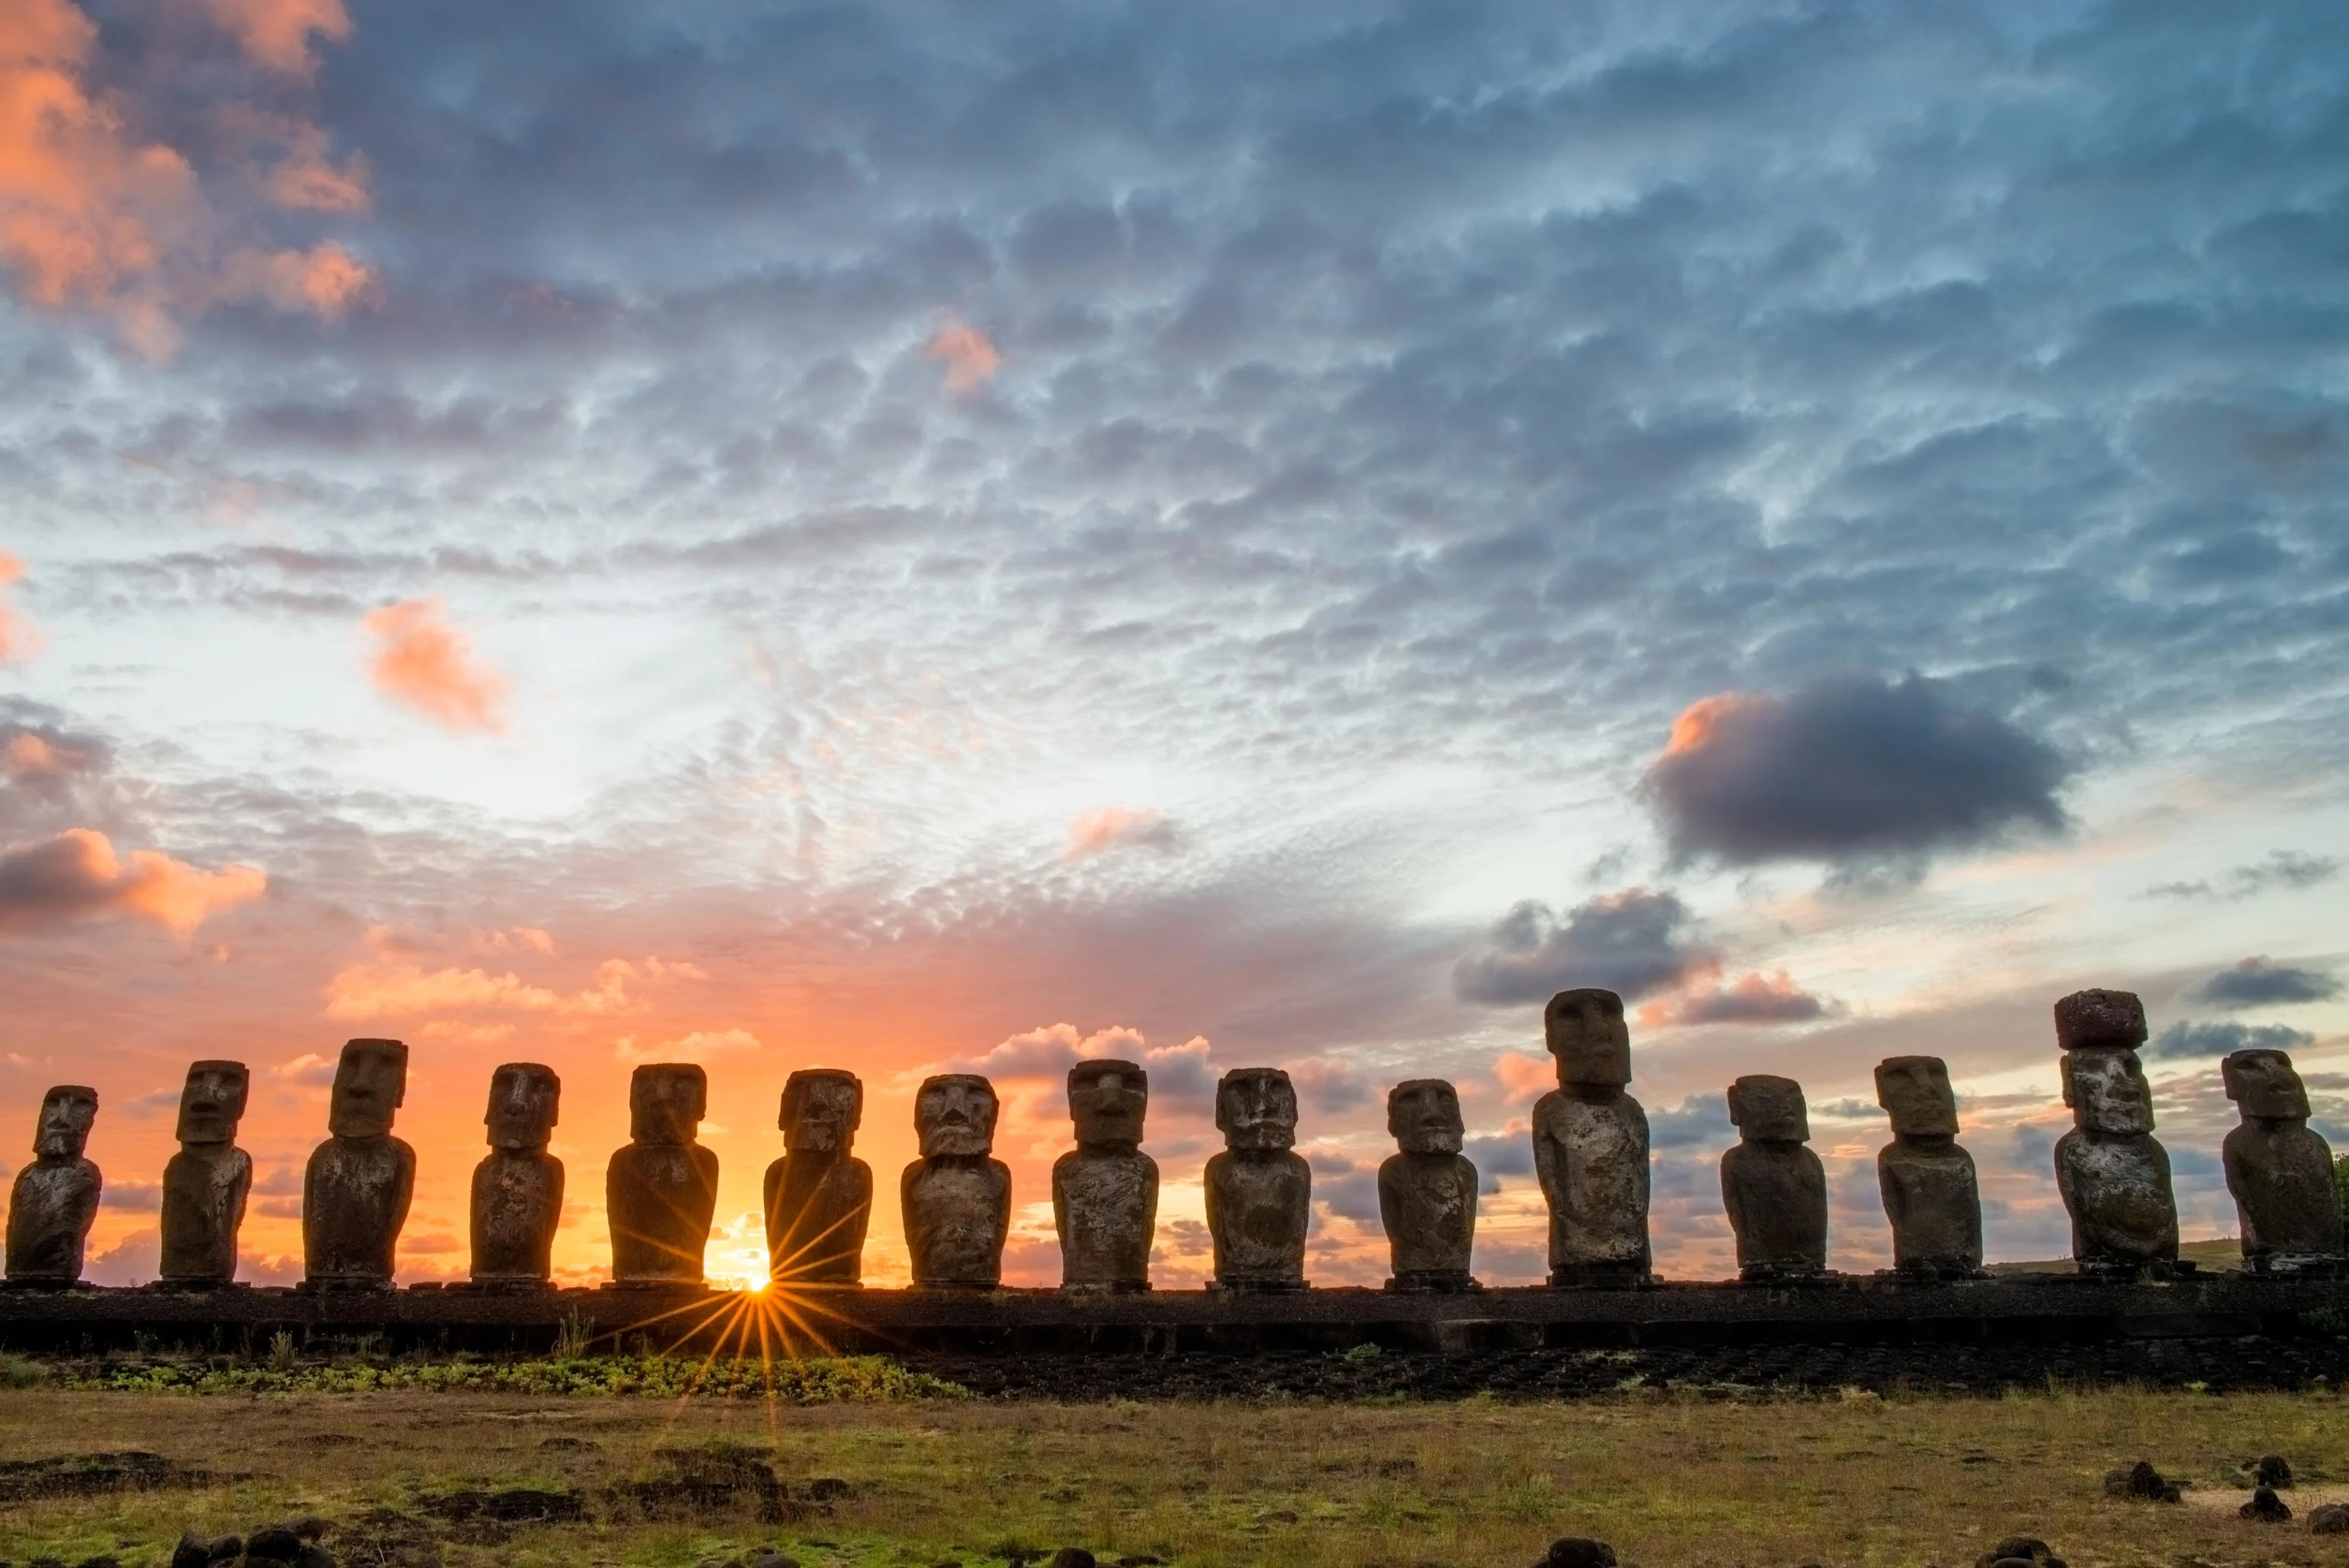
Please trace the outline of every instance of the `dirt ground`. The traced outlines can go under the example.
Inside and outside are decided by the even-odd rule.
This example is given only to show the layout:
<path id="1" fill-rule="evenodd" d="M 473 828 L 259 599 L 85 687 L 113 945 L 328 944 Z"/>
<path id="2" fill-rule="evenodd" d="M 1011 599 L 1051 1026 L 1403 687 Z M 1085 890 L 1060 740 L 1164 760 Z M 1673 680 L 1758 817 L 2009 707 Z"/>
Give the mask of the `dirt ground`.
<path id="1" fill-rule="evenodd" d="M 757 1399 L 543 1398 L 443 1393 L 235 1397 L 30 1390 L 0 1393 L 0 1557 L 161 1563 L 182 1529 L 225 1534 L 312 1513 L 332 1523 L 326 1542 L 346 1564 L 715 1564 L 754 1546 L 775 1545 L 808 1568 L 994 1563 L 1064 1545 L 1181 1565 L 1524 1565 L 1558 1533 L 1597 1534 L 1636 1564 L 1967 1564 L 2002 1534 L 2039 1535 L 2073 1564 L 2349 1563 L 2349 1536 L 2313 1536 L 2303 1516 L 2314 1501 L 2349 1494 L 2349 1410 L 2332 1394 L 2039 1393 L 1989 1399 L 1840 1397 L 1733 1402 L 1639 1391 L 1600 1401 L 1044 1403 L 968 1399 L 772 1408 Z M 2266 1451 L 2285 1454 L 2296 1471 L 2291 1525 L 2240 1520 L 2240 1465 Z M 2141 1458 L 2189 1484 L 2185 1506 L 2124 1501 L 2104 1494 L 2106 1470 Z"/>

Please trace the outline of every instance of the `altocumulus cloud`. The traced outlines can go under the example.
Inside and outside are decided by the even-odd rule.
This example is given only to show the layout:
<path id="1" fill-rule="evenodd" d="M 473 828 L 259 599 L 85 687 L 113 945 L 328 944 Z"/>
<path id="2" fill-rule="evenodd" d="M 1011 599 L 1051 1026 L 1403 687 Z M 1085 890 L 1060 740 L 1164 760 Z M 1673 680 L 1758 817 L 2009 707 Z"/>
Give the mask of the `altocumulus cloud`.
<path id="1" fill-rule="evenodd" d="M 1652 765 L 1642 786 L 1661 817 L 1676 857 L 1744 865 L 1786 859 L 1852 862 L 1899 861 L 1988 842 L 2019 827 L 2058 832 L 2067 821 L 2057 794 L 2071 770 L 2054 748 L 1996 715 L 1958 706 L 1940 683 L 1913 674 L 1897 682 L 1847 679 L 1818 682 L 1785 696 L 1728 692 L 1693 703 L 1676 719 L 1666 751 Z"/>
<path id="2" fill-rule="evenodd" d="M 1719 967 L 1718 953 L 1689 935 L 1692 913 L 1677 894 L 1635 888 L 1591 898 L 1568 911 L 1562 920 L 1547 904 L 1528 900 L 1514 906 L 1492 929 L 1483 947 L 1458 961 L 1454 972 L 1454 992 L 1464 1000 L 1494 1006 L 1544 1001 L 1558 990 L 1584 986 L 1604 987 L 1631 998 L 1674 987 Z"/>
<path id="3" fill-rule="evenodd" d="M 2276 1005 L 2325 1001 L 2340 995 L 2343 983 L 2326 971 L 2271 962 L 2265 956 L 2251 956 L 2210 977 L 2198 988 L 2197 994 L 2207 1002 L 2227 1006 Z"/>
<path id="4" fill-rule="evenodd" d="M 2231 1022 L 2199 1022 L 2189 1020 L 2172 1023 L 2153 1037 L 2140 1052 L 2147 1059 L 2196 1059 L 2208 1062 L 2242 1049 L 2298 1050 L 2313 1044 L 2315 1035 L 2282 1025 L 2251 1025 Z"/>

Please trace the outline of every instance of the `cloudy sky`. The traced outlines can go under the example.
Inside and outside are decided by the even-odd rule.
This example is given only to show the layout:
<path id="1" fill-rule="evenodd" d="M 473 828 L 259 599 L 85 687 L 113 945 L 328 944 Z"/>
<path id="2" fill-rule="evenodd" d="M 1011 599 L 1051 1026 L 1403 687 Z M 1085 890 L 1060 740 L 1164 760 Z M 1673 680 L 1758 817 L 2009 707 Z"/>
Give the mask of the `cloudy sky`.
<path id="1" fill-rule="evenodd" d="M 1273 1063 L 1297 1075 L 1317 1180 L 1316 1278 L 1383 1278 L 1372 1189 L 1388 1084 L 1440 1074 L 1459 1084 L 1486 1187 L 1478 1266 L 1495 1283 L 1544 1270 L 1526 1114 L 1550 1078 L 1538 1008 L 1560 986 L 1609 984 L 1632 1001 L 1638 1095 L 1656 1129 L 1656 1251 L 1674 1274 L 1725 1272 L 1723 1086 L 1745 1071 L 1799 1076 L 1833 1184 L 1837 1265 L 1885 1262 L 1870 1066 L 1888 1054 L 1941 1054 L 1960 1086 L 1994 1257 L 2059 1254 L 2052 1000 L 2087 983 L 2138 989 L 2188 1235 L 2230 1234 L 2216 1058 L 2251 1041 L 2291 1047 L 2336 1139 L 2349 1134 L 2349 12 L 2336 4 L 2050 3 L 943 4 L 929 0 L 16 0 L 0 16 L 0 1100 L 16 1164 L 47 1084 L 99 1087 L 98 1278 L 145 1278 L 183 1064 L 224 1055 L 253 1064 L 251 1278 L 298 1272 L 297 1192 L 341 1039 L 394 1033 L 415 1053 L 403 1129 L 421 1165 L 403 1273 L 457 1274 L 489 1069 L 533 1059 L 562 1072 L 567 1276 L 606 1266 L 601 1183 L 636 1062 L 706 1062 L 724 1181 L 712 1272 L 748 1275 L 780 1085 L 797 1065 L 852 1067 L 868 1090 L 861 1148 L 893 1193 L 920 1075 L 977 1063 L 1005 1092 L 1019 1281 L 1057 1280 L 1046 1171 L 1068 1138 L 1060 1078 L 1081 1054 L 1150 1065 L 1163 1282 L 1196 1282 L 1214 1075 Z M 905 1277 L 898 1216 L 882 1203 L 867 1277 Z"/>

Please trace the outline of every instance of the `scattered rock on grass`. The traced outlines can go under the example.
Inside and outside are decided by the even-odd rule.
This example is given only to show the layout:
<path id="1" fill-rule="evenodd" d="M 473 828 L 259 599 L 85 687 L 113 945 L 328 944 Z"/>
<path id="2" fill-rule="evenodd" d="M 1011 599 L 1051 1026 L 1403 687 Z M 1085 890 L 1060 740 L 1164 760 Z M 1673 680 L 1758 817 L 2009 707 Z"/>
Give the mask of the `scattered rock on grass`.
<path id="1" fill-rule="evenodd" d="M 2181 1490 L 2177 1483 L 2167 1480 L 2148 1461 L 2139 1460 L 2130 1468 L 2108 1471 L 2105 1480 L 2105 1489 L 2108 1495 L 2137 1500 L 2177 1503 L 2181 1501 Z"/>
<path id="2" fill-rule="evenodd" d="M 1097 1560 L 1094 1554 L 1083 1548 L 1065 1546 L 1057 1550 L 1047 1561 L 1048 1568 L 1097 1568 Z"/>
<path id="3" fill-rule="evenodd" d="M 1536 1568 L 1617 1568 L 1618 1555 L 1609 1544 L 1592 1538 L 1581 1537 L 1563 1537 L 1554 1540 Z"/>
<path id="4" fill-rule="evenodd" d="M 2018 1563 L 2031 1565 L 2034 1568 L 2066 1568 L 2064 1560 L 2054 1555 L 2044 1540 L 2019 1535 L 2003 1538 L 1993 1547 L 1977 1559 L 1977 1568 L 2000 1568 L 2001 1564 Z"/>
<path id="5" fill-rule="evenodd" d="M 2239 1510 L 2240 1517 L 2267 1522 L 2284 1522 L 2292 1519 L 2292 1511 L 2282 1501 L 2272 1486 L 2262 1484 L 2255 1489 L 2251 1500 Z"/>
<path id="6" fill-rule="evenodd" d="M 2282 1455 L 2269 1454 L 2259 1459 L 2256 1465 L 2256 1479 L 2259 1484 L 2278 1489 L 2289 1489 L 2292 1484 L 2292 1472 L 2287 1460 Z"/>
<path id="7" fill-rule="evenodd" d="M 2310 1528 L 2313 1533 L 2325 1534 L 2349 1533 L 2349 1505 L 2334 1503 L 2323 1505 L 2312 1511 L 2309 1516 Z"/>

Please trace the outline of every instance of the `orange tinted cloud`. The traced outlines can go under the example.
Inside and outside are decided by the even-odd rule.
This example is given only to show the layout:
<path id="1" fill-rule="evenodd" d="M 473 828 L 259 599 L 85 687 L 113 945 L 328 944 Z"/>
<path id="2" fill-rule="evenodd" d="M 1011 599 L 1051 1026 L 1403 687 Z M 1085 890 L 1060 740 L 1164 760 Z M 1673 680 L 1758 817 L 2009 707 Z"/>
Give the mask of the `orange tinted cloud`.
<path id="1" fill-rule="evenodd" d="M 1170 851 L 1179 848 L 1179 837 L 1174 826 L 1156 810 L 1111 807 L 1081 814 L 1071 821 L 1061 858 L 1071 861 L 1114 847 L 1131 846 Z"/>
<path id="2" fill-rule="evenodd" d="M 494 975 L 481 968 L 426 970 L 413 962 L 364 963 L 340 970 L 329 981 L 326 1016 L 340 1019 L 385 1019 L 449 1012 L 484 1010 L 543 1013 L 565 1018 L 615 1015 L 636 1010 L 640 1004 L 628 989 L 633 981 L 706 981 L 708 974 L 698 965 L 647 958 L 640 963 L 609 959 L 597 966 L 594 985 L 571 994 L 525 981 L 512 971 Z"/>
<path id="3" fill-rule="evenodd" d="M 1690 705 L 1674 720 L 1664 755 L 1668 757 L 1695 752 L 1707 744 L 1723 722 L 1738 711 L 1759 703 L 1767 702 L 1767 699 L 1733 692 L 1704 698 Z"/>
<path id="4" fill-rule="evenodd" d="M 925 345 L 925 354 L 942 362 L 946 369 L 946 387 L 957 395 L 973 391 L 993 377 L 1002 359 L 997 347 L 981 332 L 958 319 L 951 320 Z"/>
<path id="5" fill-rule="evenodd" d="M 258 898 L 267 887 L 266 874 L 255 867 L 233 864 L 210 873 L 152 850 L 133 851 L 126 864 L 105 834 L 78 827 L 40 843 L 0 855 L 0 932 L 38 932 L 88 919 L 125 915 L 153 921 L 184 939 L 213 913 Z"/>
<path id="6" fill-rule="evenodd" d="M 5 596 L 0 594 L 0 663 L 20 662 L 34 656 L 46 641 L 29 620 L 5 602 Z M 0 552 L 0 591 L 23 579 L 26 571 L 20 560 L 6 552 Z M 11 743 L 11 776 L 17 776 L 15 746 Z M 20 735 L 16 739 L 37 741 L 37 737 Z"/>
<path id="7" fill-rule="evenodd" d="M 336 316 L 366 293 L 367 269 L 337 247 L 280 251 L 222 245 L 225 224 L 206 199 L 194 169 L 173 147 L 143 141 L 128 130 L 118 106 L 94 94 L 88 82 L 100 38 L 97 27 L 70 0 L 14 0 L 0 8 L 0 266 L 14 275 L 23 296 L 42 307 L 91 309 L 112 315 L 134 348 L 159 358 L 175 347 L 181 319 L 232 299 L 260 298 L 284 308 Z M 281 202 L 310 210 L 349 210 L 354 194 L 363 202 L 363 168 L 335 170 L 324 161 L 323 136 L 305 125 Z M 330 6 L 332 17 L 315 18 L 294 36 L 349 30 L 337 0 L 208 0 L 217 11 L 237 12 L 248 49 L 284 57 L 287 22 L 260 13 Z M 305 160 L 300 145 L 316 141 Z"/>
<path id="8" fill-rule="evenodd" d="M 308 76 L 316 63 L 310 47 L 314 37 L 337 42 L 350 36 L 353 26 L 340 0 L 202 0 L 204 7 L 218 25 L 236 37 L 247 55 L 259 63 L 283 73 Z"/>
<path id="9" fill-rule="evenodd" d="M 378 691 L 454 731 L 504 732 L 506 681 L 495 672 L 475 662 L 468 639 L 444 621 L 442 602 L 438 597 L 393 603 L 372 611 L 363 620 L 364 628 L 378 639 L 369 672 Z"/>

